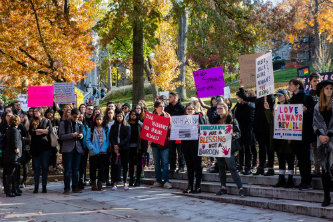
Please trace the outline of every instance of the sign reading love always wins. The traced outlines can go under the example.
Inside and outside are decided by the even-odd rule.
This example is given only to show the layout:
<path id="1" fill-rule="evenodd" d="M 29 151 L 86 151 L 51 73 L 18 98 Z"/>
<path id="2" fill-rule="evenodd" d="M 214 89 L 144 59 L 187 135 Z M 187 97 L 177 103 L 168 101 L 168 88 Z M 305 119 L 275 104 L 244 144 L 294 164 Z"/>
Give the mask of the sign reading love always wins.
<path id="1" fill-rule="evenodd" d="M 230 157 L 231 155 L 231 150 L 232 134 L 233 130 L 232 129 L 232 125 L 228 124 L 229 125 L 201 125 L 200 128 L 199 145 L 198 152 L 198 156 L 223 157 Z"/>

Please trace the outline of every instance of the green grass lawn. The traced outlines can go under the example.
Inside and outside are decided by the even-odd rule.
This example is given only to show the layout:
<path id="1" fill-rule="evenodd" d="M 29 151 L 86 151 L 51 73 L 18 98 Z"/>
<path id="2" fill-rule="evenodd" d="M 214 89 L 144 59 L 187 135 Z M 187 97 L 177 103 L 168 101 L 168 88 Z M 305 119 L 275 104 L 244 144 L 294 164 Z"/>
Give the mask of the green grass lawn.
<path id="1" fill-rule="evenodd" d="M 291 79 L 297 77 L 297 69 L 295 68 L 293 69 L 282 70 L 274 72 L 274 79 L 276 84 L 276 88 L 281 87 L 282 87 L 286 88 L 287 86 L 286 82 L 287 82 Z M 132 103 L 132 89 L 128 89 L 128 90 L 119 91 L 108 95 L 100 105 L 101 107 L 105 107 L 107 101 L 112 101 L 116 103 L 121 102 L 126 102 L 130 104 Z M 152 92 L 150 87 L 145 87 L 145 101 L 147 102 L 149 110 L 153 110 L 153 99 Z M 236 102 L 236 97 L 235 93 L 238 91 L 239 85 L 238 83 L 235 83 L 229 86 L 231 91 L 231 99 L 234 105 Z M 188 100 L 187 100 L 183 102 L 184 104 L 188 103 L 190 98 L 195 96 L 195 90 L 188 90 L 187 93 Z M 203 100 L 208 106 L 210 102 L 210 98 L 203 98 Z M 310 73 L 314 72 L 314 70 L 311 66 L 310 71 Z"/>

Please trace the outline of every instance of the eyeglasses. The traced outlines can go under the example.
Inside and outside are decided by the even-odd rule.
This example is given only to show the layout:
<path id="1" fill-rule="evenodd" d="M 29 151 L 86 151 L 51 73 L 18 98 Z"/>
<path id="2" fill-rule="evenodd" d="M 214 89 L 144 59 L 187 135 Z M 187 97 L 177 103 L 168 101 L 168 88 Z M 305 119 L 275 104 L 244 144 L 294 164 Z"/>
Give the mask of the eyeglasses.
<path id="1" fill-rule="evenodd" d="M 141 108 L 136 108 L 136 110 L 141 110 Z"/>

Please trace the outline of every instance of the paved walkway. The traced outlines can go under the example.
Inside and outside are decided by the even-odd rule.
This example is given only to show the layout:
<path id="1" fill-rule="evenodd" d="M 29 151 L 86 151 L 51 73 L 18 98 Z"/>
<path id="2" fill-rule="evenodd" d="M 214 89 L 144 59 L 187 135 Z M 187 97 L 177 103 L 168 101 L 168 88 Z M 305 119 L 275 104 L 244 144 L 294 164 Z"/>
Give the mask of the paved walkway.
<path id="1" fill-rule="evenodd" d="M 0 194 L 0 221 L 4 221 L 51 222 L 55 221 L 68 222 L 82 222 L 91 221 L 95 222 L 118 221 L 172 222 L 177 221 L 206 221 L 204 222 L 216 221 L 220 222 L 224 221 L 228 222 L 239 221 L 243 222 L 284 221 L 319 222 L 328 220 L 300 215 L 236 205 L 230 204 L 218 203 L 211 201 L 192 198 L 173 194 L 173 192 L 179 192 L 179 190 L 168 190 L 160 188 L 152 188 L 145 186 L 134 188 L 126 192 L 120 187 L 117 191 L 113 191 L 109 188 L 101 192 L 93 192 L 87 189 L 80 194 L 62 195 L 63 183 L 59 182 L 48 184 L 48 193 L 44 194 L 40 193 L 36 194 L 32 194 L 32 187 L 25 188 L 23 196 L 14 198 L 5 198 L 4 194 Z"/>

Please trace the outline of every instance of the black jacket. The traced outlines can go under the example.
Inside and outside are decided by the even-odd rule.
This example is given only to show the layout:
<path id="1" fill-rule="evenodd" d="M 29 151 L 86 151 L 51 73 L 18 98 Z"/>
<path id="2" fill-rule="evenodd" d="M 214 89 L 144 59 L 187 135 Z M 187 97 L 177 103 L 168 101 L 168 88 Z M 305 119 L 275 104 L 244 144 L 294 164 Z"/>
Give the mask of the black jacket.
<path id="1" fill-rule="evenodd" d="M 19 164 L 19 160 L 22 155 L 22 142 L 21 135 L 19 131 L 16 127 L 10 127 L 7 129 L 6 136 L 6 143 L 5 148 L 3 154 L 4 159 L 4 163 Z M 17 153 L 16 154 L 15 149 L 19 149 L 19 153 Z"/>
<path id="2" fill-rule="evenodd" d="M 29 132 L 31 136 L 31 147 L 30 149 L 31 155 L 35 156 L 39 155 L 39 153 L 43 151 L 49 150 L 51 149 L 50 134 L 52 129 L 52 125 L 50 120 L 46 118 L 43 118 L 35 130 L 33 127 L 33 124 L 30 125 Z M 48 126 L 49 128 L 48 134 L 36 135 L 36 129 L 46 129 Z"/>
<path id="3" fill-rule="evenodd" d="M 166 108 L 165 106 L 165 112 L 169 113 L 171 116 L 176 115 L 184 115 L 185 111 L 185 107 L 179 100 L 175 106 L 173 106 L 170 102 L 169 104 Z"/>
<path id="4" fill-rule="evenodd" d="M 245 92 L 244 88 L 240 87 L 242 88 L 239 88 L 241 95 L 241 96 L 244 100 L 245 101 L 249 102 L 253 102 L 255 103 L 254 122 L 254 132 L 257 134 L 267 134 L 267 136 L 269 131 L 269 127 L 265 114 L 264 101 L 264 97 L 260 98 L 254 97 L 248 97 Z M 275 104 L 275 99 L 274 95 L 269 95 L 267 96 L 266 97 L 268 102 L 271 110 L 273 110 L 274 102 Z"/>
<path id="5" fill-rule="evenodd" d="M 310 143 L 316 140 L 316 136 L 313 130 L 312 124 L 313 122 L 313 115 L 315 103 L 311 95 L 306 95 L 303 90 L 300 90 L 297 94 L 293 94 L 292 98 L 289 101 L 290 104 L 302 104 L 306 107 L 306 111 L 303 112 L 303 123 L 302 140 L 303 142 Z"/>
<path id="6" fill-rule="evenodd" d="M 254 134 L 253 130 L 254 122 L 254 109 L 251 105 L 246 103 L 242 104 L 237 103 L 232 111 L 233 111 L 234 116 L 237 120 L 239 124 L 240 130 L 242 135 L 240 139 L 242 145 L 248 146 L 253 144 L 254 140 Z"/>
<path id="7" fill-rule="evenodd" d="M 118 123 L 114 123 L 116 124 L 112 125 L 109 135 L 109 137 L 112 148 L 115 146 L 113 145 L 118 145 L 120 150 L 123 149 L 129 149 L 129 147 L 128 147 L 131 135 L 131 129 L 129 125 L 127 126 L 126 126 L 122 124 L 120 128 L 120 143 L 118 143 L 118 135 L 119 125 Z"/>

